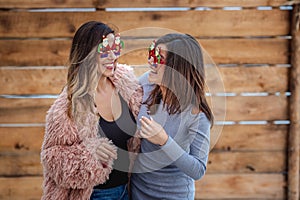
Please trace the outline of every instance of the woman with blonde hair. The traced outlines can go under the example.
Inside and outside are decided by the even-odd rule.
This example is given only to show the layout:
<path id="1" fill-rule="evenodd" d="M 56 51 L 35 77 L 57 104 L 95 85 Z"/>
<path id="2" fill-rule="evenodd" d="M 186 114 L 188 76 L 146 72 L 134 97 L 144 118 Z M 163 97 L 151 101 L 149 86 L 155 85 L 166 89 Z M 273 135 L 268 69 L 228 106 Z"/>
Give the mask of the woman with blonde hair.
<path id="1" fill-rule="evenodd" d="M 136 131 L 135 117 L 138 112 L 142 97 L 141 88 L 130 67 L 118 64 L 117 60 L 123 45 L 119 35 L 107 25 L 101 22 L 91 21 L 84 24 L 76 31 L 72 43 L 69 60 L 67 83 L 63 90 L 49 110 L 46 117 L 46 129 L 41 154 L 41 159 L 44 171 L 43 195 L 41 199 L 58 200 L 71 199 L 86 200 L 115 199 L 124 200 L 128 199 L 127 187 L 129 162 L 128 148 L 132 147 L 132 137 Z"/>

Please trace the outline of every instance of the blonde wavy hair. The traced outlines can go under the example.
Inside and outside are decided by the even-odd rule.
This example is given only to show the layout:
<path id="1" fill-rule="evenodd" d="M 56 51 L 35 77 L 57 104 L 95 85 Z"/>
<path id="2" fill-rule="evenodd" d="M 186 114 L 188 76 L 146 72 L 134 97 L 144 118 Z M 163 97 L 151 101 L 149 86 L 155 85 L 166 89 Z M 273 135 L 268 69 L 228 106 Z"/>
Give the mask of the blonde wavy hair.
<path id="1" fill-rule="evenodd" d="M 102 42 L 102 38 L 110 33 L 115 33 L 110 27 L 103 23 L 94 21 L 90 21 L 82 25 L 76 32 L 73 39 L 69 58 L 68 71 L 67 82 L 68 108 L 68 116 L 76 122 L 76 123 L 83 124 L 87 114 L 90 113 L 96 114 L 95 111 L 95 105 L 94 98 L 95 92 L 100 76 L 98 69 L 98 65 L 97 58 L 98 54 L 97 50 L 97 46 Z"/>

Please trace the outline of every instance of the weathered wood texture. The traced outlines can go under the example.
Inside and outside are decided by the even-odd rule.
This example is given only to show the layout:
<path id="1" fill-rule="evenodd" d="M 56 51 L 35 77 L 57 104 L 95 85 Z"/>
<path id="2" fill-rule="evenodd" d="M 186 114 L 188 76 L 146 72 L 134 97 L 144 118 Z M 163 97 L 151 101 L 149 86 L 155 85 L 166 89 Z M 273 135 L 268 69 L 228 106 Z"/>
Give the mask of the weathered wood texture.
<path id="1" fill-rule="evenodd" d="M 244 199 L 245 196 L 248 199 L 269 199 L 271 200 L 284 199 L 284 176 L 280 174 L 266 174 L 262 173 L 262 174 L 223 174 L 207 174 L 204 179 L 196 182 L 196 199 Z M 40 199 L 42 193 L 41 189 L 42 181 L 42 177 L 36 177 L 4 178 L 0 178 L 0 199 L 9 199 L 20 200 L 25 198 L 35 200 Z"/>
<path id="2" fill-rule="evenodd" d="M 239 152 L 232 152 L 211 152 L 209 160 L 207 174 L 224 173 L 240 174 L 251 173 L 283 173 L 286 169 L 285 161 L 286 159 L 286 155 L 284 151 L 275 151 Z M 40 163 L 40 152 L 23 152 L 21 153 L 1 152 L 1 158 L 0 162 L 1 166 L 0 171 L 0 176 L 33 176 L 42 175 L 42 167 Z"/>
<path id="3" fill-rule="evenodd" d="M 211 174 L 213 175 L 208 174 L 200 181 L 196 183 L 196 199 L 268 199 L 273 200 L 280 199 L 284 199 L 285 191 L 284 189 L 285 185 L 284 176 L 280 174 L 265 174 L 260 174 Z"/>
<path id="4" fill-rule="evenodd" d="M 257 125 L 230 125 L 224 127 L 220 138 L 210 155 L 208 163 L 208 174 L 223 173 L 283 173 L 286 169 L 285 161 L 287 157 L 285 153 L 287 132 L 287 126 L 283 125 L 271 125 L 267 126 Z M 42 144 L 44 133 L 44 127 L 0 127 L 2 137 L 0 144 L 0 154 L 1 158 L 0 163 L 0 176 L 24 176 L 28 175 L 33 176 L 42 175 L 42 169 L 40 163 L 40 149 Z M 244 134 L 240 132 L 245 130 L 249 130 Z M 261 139 L 256 143 L 257 138 Z M 238 143 L 238 140 L 244 140 Z"/>
<path id="5" fill-rule="evenodd" d="M 119 0 L 113 2 L 109 1 L 98 1 L 98 5 L 97 6 L 102 8 L 113 7 L 128 7 L 130 4 L 130 7 L 184 7 L 195 7 L 204 6 L 216 8 L 221 7 L 231 6 L 246 7 L 267 6 L 278 6 L 282 5 L 287 2 L 283 0 L 270 0 L 272 1 L 260 0 L 251 1 L 243 0 L 228 0 L 224 1 L 220 0 L 212 0 L 208 1 L 202 0 L 182 0 L 184 1 L 178 0 L 163 0 L 159 1 L 151 0 L 136 0 L 132 1 L 128 0 L 125 1 Z M 131 4 L 135 4 L 133 5 L 131 6 Z"/>
<path id="6" fill-rule="evenodd" d="M 287 98 L 283 96 L 238 96 L 234 97 L 228 96 L 230 97 L 226 97 L 226 121 L 238 121 L 251 120 L 249 121 L 264 120 L 270 121 L 277 120 L 288 120 Z M 12 99 L 0 98 L 0 123 L 44 123 L 46 113 L 50 106 L 54 101 L 54 99 L 44 98 L 34 98 L 16 99 Z M 224 112 L 223 108 L 217 108 L 215 115 L 217 115 Z"/>
<path id="7" fill-rule="evenodd" d="M 270 124 L 266 125 L 224 125 L 222 128 L 222 132 L 220 137 L 218 141 L 213 150 L 218 152 L 222 151 L 226 152 L 235 151 L 248 151 L 252 152 L 269 151 L 284 151 L 287 147 L 288 125 L 281 125 Z M 44 127 L 42 124 L 39 128 L 38 126 L 32 127 L 0 127 L 1 136 L 0 145 L 0 152 L 22 153 L 35 152 L 41 151 L 40 150 L 44 134 Z"/>
<path id="8" fill-rule="evenodd" d="M 247 151 L 279 151 L 287 149 L 288 125 L 279 125 L 269 124 L 267 125 L 233 125 L 223 126 L 222 132 L 218 142 L 214 147 L 214 151 Z"/>
<path id="9" fill-rule="evenodd" d="M 255 39 L 241 39 L 203 39 L 197 40 L 202 46 L 206 54 L 208 53 L 212 58 L 215 63 L 230 64 L 244 64 L 249 63 L 253 64 L 257 63 L 280 64 L 285 64 L 289 62 L 288 58 L 289 54 L 289 42 L 287 39 L 277 38 Z M 138 39 L 134 41 L 130 41 L 125 40 L 125 44 L 126 44 L 123 55 L 120 58 L 120 62 L 130 63 L 135 64 L 143 64 L 146 62 L 147 54 L 146 47 L 148 47 L 152 40 L 148 39 Z"/>
<path id="10" fill-rule="evenodd" d="M 288 191 L 288 200 L 297 200 L 300 198 L 299 193 L 299 189 L 300 185 L 299 180 L 300 176 L 299 175 L 300 147 L 300 35 L 299 24 L 300 6 L 299 4 L 294 7 L 293 13 L 292 30 L 292 57 L 291 61 L 292 67 L 290 75 L 290 90 L 292 94 L 290 98 L 290 126 L 288 144 L 289 144 L 288 149 L 288 186 L 289 184 Z"/>
<path id="11" fill-rule="evenodd" d="M 208 1 L 202 0 L 192 0 L 194 1 L 186 0 L 159 0 L 161 1 L 153 0 L 116 0 L 112 1 L 94 0 L 87 0 L 83 1 L 75 0 L 62 1 L 46 0 L 24 1 L 20 0 L 0 0 L 0 7 L 5 8 L 95 8 L 93 7 L 101 8 L 107 8 L 111 7 L 115 8 L 142 7 L 142 8 L 149 7 L 208 7 L 221 8 L 227 6 L 251 7 L 262 6 L 280 6 L 285 4 L 287 0 L 258 0 L 254 1 L 242 0 L 225 0 L 227 1 L 219 0 L 212 0 Z"/>
<path id="12" fill-rule="evenodd" d="M 0 0 L 0 84 L 0 95 L 23 95 L 24 98 L 8 98 L 0 97 L 0 199 L 40 199 L 42 191 L 42 168 L 40 162 L 40 150 L 44 135 L 44 127 L 46 112 L 55 99 L 43 96 L 39 98 L 28 98 L 32 95 L 47 94 L 58 95 L 66 81 L 66 65 L 72 38 L 77 28 L 83 23 L 90 20 L 98 20 L 117 25 L 126 44 L 119 62 L 133 65 L 137 77 L 149 69 L 146 66 L 147 48 L 152 40 L 166 33 L 173 32 L 188 33 L 196 37 L 218 66 L 217 71 L 224 84 L 225 92 L 238 94 L 226 97 L 226 108 L 215 108 L 214 111 L 217 116 L 226 111 L 226 120 L 237 122 L 233 125 L 214 126 L 222 132 L 209 157 L 207 173 L 202 180 L 196 182 L 196 199 L 269 200 L 286 200 L 286 188 L 292 189 L 292 184 L 286 181 L 286 171 L 291 168 L 287 164 L 288 156 L 286 152 L 289 148 L 287 139 L 292 128 L 287 125 L 272 124 L 277 120 L 289 120 L 291 116 L 289 107 L 291 97 L 286 97 L 284 93 L 291 90 L 291 79 L 294 68 L 290 67 L 291 61 L 291 41 L 289 37 L 291 33 L 291 10 L 281 10 L 277 7 L 284 4 L 286 0 L 229 0 L 225 1 L 219 0 L 163 0 L 159 1 L 149 0 L 118 0 L 114 1 L 92 0 L 83 1 L 73 0 L 58 1 L 54 0 L 37 0 L 31 1 L 9 0 Z M 150 11 L 108 12 L 103 9 L 112 7 L 116 8 L 129 7 L 133 8 L 166 7 L 210 7 L 214 9 L 204 11 L 189 9 L 185 11 Z M 26 8 L 100 8 L 92 12 L 83 11 L 61 12 L 27 12 Z M 239 121 L 256 121 L 258 120 L 269 121 L 266 125 L 239 125 Z M 215 86 L 216 79 L 208 68 L 208 89 Z M 268 96 L 242 96 L 248 92 L 265 92 Z M 223 10 L 223 6 L 240 6 L 243 10 Z M 273 10 L 257 10 L 256 6 L 272 6 Z M 213 96 L 208 99 L 211 104 L 217 96 Z"/>
<path id="13" fill-rule="evenodd" d="M 232 64 L 242 64 L 249 63 L 253 64 L 257 63 L 276 64 L 285 64 L 289 63 L 289 39 L 269 38 L 267 39 L 204 39 L 198 40 L 201 44 L 206 52 L 210 55 L 215 63 Z M 1 61 L 0 66 L 47 66 L 66 65 L 71 44 L 70 39 L 60 40 L 42 40 L 0 40 L 0 57 Z M 138 65 L 147 63 L 147 48 L 154 38 L 144 39 L 128 39 L 124 38 L 125 48 L 120 58 L 120 62 L 128 63 Z"/>
<path id="14" fill-rule="evenodd" d="M 283 67 L 270 67 L 267 66 L 263 67 L 225 67 L 210 69 L 211 73 L 217 73 L 214 77 L 207 76 L 207 85 L 213 89 L 215 83 L 215 78 L 219 78 L 219 81 L 224 84 L 224 91 L 229 92 L 241 93 L 242 92 L 285 92 L 288 88 L 288 76 L 289 68 Z M 66 83 L 67 71 L 66 67 L 0 67 L 0 94 L 58 94 Z M 141 67 L 134 67 L 134 72 L 138 77 L 150 69 L 149 68 L 140 66 Z"/>
<path id="15" fill-rule="evenodd" d="M 288 35 L 290 31 L 289 20 L 290 20 L 289 11 L 276 9 L 274 10 L 251 10 L 229 11 L 218 10 L 206 11 L 178 11 L 166 12 L 162 11 L 148 12 L 107 12 L 103 11 L 91 12 L 77 12 L 75 16 L 73 12 L 0 12 L 0 37 L 5 38 L 11 38 L 15 37 L 22 38 L 35 38 L 72 37 L 77 28 L 83 23 L 90 20 L 100 20 L 106 23 L 116 24 L 121 32 L 126 32 L 132 36 L 150 36 L 150 37 L 163 35 L 158 29 L 161 27 L 184 33 L 188 33 L 196 37 L 205 36 L 211 37 L 216 36 L 269 36 Z M 142 27 L 158 27 L 150 31 L 144 31 Z M 196 23 L 185 23 L 192 20 Z M 125 22 L 127 23 L 120 23 L 120 19 Z"/>

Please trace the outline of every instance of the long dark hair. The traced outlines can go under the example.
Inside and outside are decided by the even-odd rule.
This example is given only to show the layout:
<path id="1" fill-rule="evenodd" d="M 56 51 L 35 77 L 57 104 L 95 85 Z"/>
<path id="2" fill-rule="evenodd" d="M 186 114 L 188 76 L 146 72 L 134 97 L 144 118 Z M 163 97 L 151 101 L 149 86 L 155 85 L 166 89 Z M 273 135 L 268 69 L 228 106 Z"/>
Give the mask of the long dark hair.
<path id="1" fill-rule="evenodd" d="M 204 113 L 210 121 L 212 126 L 214 119 L 213 114 L 207 102 L 205 94 L 205 73 L 203 56 L 201 48 L 196 39 L 189 35 L 185 34 L 175 34 L 168 34 L 161 37 L 157 40 L 156 45 L 163 44 L 167 46 L 167 54 L 165 64 L 166 65 L 161 85 L 162 86 L 156 85 L 145 102 L 148 106 L 150 110 L 155 110 L 155 105 L 159 103 L 162 99 L 164 106 L 167 110 L 169 114 L 174 114 L 179 113 L 186 109 L 188 106 L 192 105 Z M 165 88 L 164 89 L 165 92 L 163 96 L 162 94 L 161 86 Z"/>

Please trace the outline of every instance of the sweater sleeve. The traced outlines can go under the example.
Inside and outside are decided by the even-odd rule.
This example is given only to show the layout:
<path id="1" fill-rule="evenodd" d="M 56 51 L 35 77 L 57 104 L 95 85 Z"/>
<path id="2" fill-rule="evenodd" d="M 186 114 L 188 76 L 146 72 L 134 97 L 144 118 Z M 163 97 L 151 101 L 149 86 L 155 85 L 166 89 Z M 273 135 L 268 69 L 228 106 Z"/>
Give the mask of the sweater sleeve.
<path id="1" fill-rule="evenodd" d="M 190 151 L 188 152 L 184 151 L 181 147 L 173 138 L 169 137 L 167 143 L 161 148 L 170 159 L 175 160 L 174 163 L 180 170 L 195 180 L 200 179 L 205 173 L 208 159 L 210 138 L 210 123 L 205 116 L 204 118 L 197 120 L 193 123 L 189 129 L 189 133 L 183 133 L 186 134 L 190 134 L 194 133 L 194 137 L 190 145 Z"/>

